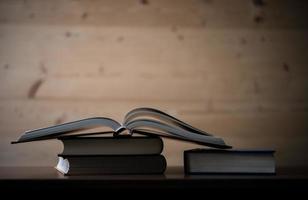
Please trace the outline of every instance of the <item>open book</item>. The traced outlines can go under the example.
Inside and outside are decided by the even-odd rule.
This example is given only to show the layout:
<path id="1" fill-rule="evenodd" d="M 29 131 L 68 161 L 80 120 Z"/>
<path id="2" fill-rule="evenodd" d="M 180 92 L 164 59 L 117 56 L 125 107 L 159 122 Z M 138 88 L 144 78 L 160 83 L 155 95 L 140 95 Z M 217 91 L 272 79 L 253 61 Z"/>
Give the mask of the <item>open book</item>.
<path id="1" fill-rule="evenodd" d="M 165 137 L 197 143 L 203 145 L 219 148 L 230 148 L 230 146 L 226 145 L 223 139 L 215 137 L 208 133 L 198 129 L 178 119 L 159 110 L 151 108 L 136 108 L 127 113 L 125 116 L 122 124 L 112 119 L 103 117 L 97 117 L 84 119 L 53 126 L 27 131 L 16 141 L 11 143 L 17 143 L 58 138 L 77 131 L 104 126 L 112 129 L 114 137 L 120 136 L 123 131 L 127 130 L 131 136 L 135 133 L 151 136 L 152 135 Z M 97 133 L 98 134 L 102 134 L 105 132 Z"/>

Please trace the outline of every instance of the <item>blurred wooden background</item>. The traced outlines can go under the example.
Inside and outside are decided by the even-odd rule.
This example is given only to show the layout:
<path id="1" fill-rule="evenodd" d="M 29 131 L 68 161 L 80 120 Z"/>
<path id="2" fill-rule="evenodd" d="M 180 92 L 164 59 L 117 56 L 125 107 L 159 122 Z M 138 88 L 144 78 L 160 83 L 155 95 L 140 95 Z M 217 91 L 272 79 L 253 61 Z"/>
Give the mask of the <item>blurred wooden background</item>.
<path id="1" fill-rule="evenodd" d="M 56 154 L 62 152 L 62 145 L 57 141 L 49 141 L 12 145 L 10 141 L 15 140 L 26 130 L 93 116 L 107 116 L 121 121 L 126 112 L 135 107 L 148 106 L 161 109 L 197 127 L 224 138 L 227 143 L 239 148 L 273 148 L 277 150 L 277 163 L 281 166 L 308 166 L 308 131 L 308 2 L 287 0 L 278 1 L 248 0 L 172 0 L 168 1 L 146 0 L 99 1 L 93 0 L 54 0 L 50 1 L 16 0 L 0 0 L 0 165 L 53 166 L 56 162 Z M 196 145 L 165 140 L 165 153 L 169 165 L 182 165 L 182 150 L 197 147 Z"/>

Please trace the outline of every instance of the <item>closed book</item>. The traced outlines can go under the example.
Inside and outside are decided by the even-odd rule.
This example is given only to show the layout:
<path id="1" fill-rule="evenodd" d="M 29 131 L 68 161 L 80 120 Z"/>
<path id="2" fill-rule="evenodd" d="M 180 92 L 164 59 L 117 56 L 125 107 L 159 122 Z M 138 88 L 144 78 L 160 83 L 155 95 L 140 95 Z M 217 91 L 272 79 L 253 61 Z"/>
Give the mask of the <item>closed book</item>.
<path id="1" fill-rule="evenodd" d="M 230 150 L 208 149 L 195 149 L 191 150 L 184 151 L 184 165 L 185 173 L 190 174 L 218 174 L 223 173 L 230 174 L 234 173 L 239 174 L 275 174 L 275 165 L 274 150 L 253 150 L 237 149 Z"/>
<path id="2" fill-rule="evenodd" d="M 160 174 L 165 172 L 166 166 L 166 160 L 164 156 L 160 155 L 138 155 L 134 156 L 130 155 L 120 156 L 80 156 L 72 155 L 74 156 L 64 155 L 59 155 L 59 160 L 56 169 L 65 175 L 88 175 L 111 174 Z"/>
<path id="3" fill-rule="evenodd" d="M 62 137 L 57 139 L 62 140 L 63 146 L 63 150 L 62 154 L 65 155 L 153 155 L 160 154 L 163 149 L 163 142 L 160 137 L 136 136 L 135 137 L 131 136 L 132 137 Z"/>

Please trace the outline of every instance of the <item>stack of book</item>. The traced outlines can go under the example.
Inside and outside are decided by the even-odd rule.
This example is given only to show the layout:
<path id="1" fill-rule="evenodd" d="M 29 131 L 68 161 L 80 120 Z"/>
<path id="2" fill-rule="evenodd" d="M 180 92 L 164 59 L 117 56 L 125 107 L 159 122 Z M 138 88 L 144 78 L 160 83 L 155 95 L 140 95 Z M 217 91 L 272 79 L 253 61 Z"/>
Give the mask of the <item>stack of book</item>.
<path id="1" fill-rule="evenodd" d="M 62 153 L 58 155 L 59 159 L 56 169 L 66 175 L 82 175 L 105 174 L 159 174 L 164 172 L 166 168 L 166 162 L 165 158 L 161 153 L 163 149 L 163 142 L 160 137 L 144 136 L 139 136 L 133 137 L 129 136 L 113 137 L 90 137 L 69 136 L 57 138 L 62 141 L 64 148 Z"/>
<path id="2" fill-rule="evenodd" d="M 16 141 L 11 143 L 19 143 L 50 139 L 59 139 L 64 144 L 64 149 L 62 153 L 58 155 L 59 159 L 56 169 L 67 175 L 92 174 L 152 174 L 163 173 L 166 168 L 166 159 L 161 155 L 163 148 L 163 142 L 161 137 L 165 137 L 180 140 L 182 140 L 217 148 L 230 148 L 221 138 L 215 137 L 208 133 L 198 129 L 159 110 L 151 108 L 137 108 L 127 113 L 122 124 L 110 118 L 100 117 L 89 118 L 53 126 L 27 131 Z M 78 131 L 97 127 L 104 127 L 111 128 L 112 132 L 86 133 L 80 134 Z M 110 137 L 105 136 L 110 133 L 114 134 Z M 129 134 L 122 134 L 127 131 Z"/>
<path id="3" fill-rule="evenodd" d="M 127 113 L 122 124 L 110 118 L 100 117 L 89 118 L 44 128 L 27 131 L 16 141 L 11 143 L 31 142 L 39 140 L 54 139 L 56 138 L 62 141 L 64 146 L 64 151 L 58 155 L 59 161 L 56 167 L 59 171 L 67 175 L 90 174 L 152 174 L 163 173 L 166 168 L 166 159 L 161 155 L 163 147 L 162 137 L 192 142 L 215 149 L 201 149 L 184 151 L 184 164 L 185 172 L 189 174 L 228 173 L 262 173 L 271 174 L 275 173 L 274 150 L 237 150 L 225 144 L 224 140 L 194 127 L 159 110 L 151 108 L 136 108 Z M 108 132 L 80 134 L 78 131 L 98 127 L 106 127 L 113 130 Z M 106 137 L 107 134 L 113 133 L 112 137 Z M 123 135 L 124 131 L 129 133 Z"/>

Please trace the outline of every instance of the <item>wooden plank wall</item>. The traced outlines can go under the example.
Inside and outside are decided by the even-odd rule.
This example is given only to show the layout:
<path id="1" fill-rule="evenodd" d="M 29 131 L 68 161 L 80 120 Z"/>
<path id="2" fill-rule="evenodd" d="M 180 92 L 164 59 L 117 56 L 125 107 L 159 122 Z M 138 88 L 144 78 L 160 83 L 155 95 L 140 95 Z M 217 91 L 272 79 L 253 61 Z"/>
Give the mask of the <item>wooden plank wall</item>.
<path id="1" fill-rule="evenodd" d="M 239 148 L 273 148 L 277 150 L 277 163 L 281 166 L 308 166 L 308 157 L 304 155 L 308 150 L 308 30 L 308 1 L 276 0 L 248 0 L 169 0 L 124 0 L 120 1 L 54 0 L 50 1 L 30 0 L 0 0 L 0 165 L 50 166 L 56 163 L 56 154 L 61 152 L 62 146 L 58 141 L 47 141 L 16 145 L 11 145 L 10 141 L 15 140 L 25 130 L 92 116 L 107 116 L 121 121 L 124 114 L 134 107 L 147 106 L 159 108 L 185 121 L 225 139 L 227 143 Z M 166 140 L 164 152 L 169 165 L 182 165 L 182 151 L 199 146 Z"/>

